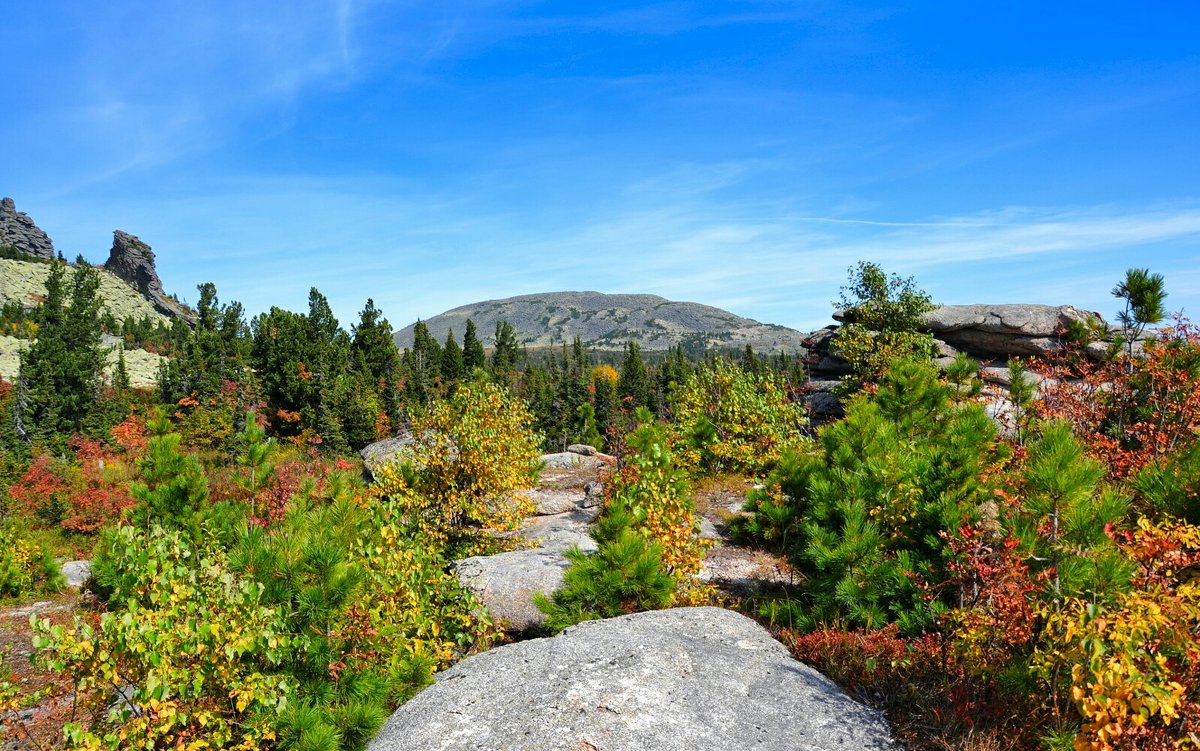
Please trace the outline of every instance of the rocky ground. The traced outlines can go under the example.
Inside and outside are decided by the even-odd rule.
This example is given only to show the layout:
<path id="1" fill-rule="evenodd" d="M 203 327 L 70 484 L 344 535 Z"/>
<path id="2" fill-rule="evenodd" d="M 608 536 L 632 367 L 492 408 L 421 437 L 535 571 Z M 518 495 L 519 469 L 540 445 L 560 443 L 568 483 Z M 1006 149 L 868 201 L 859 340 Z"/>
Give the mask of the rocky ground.
<path id="1" fill-rule="evenodd" d="M 29 751 L 56 748 L 62 744 L 62 725 L 71 719 L 73 709 L 70 679 L 41 668 L 31 661 L 32 647 L 30 618 L 48 619 L 53 624 L 68 624 L 84 602 L 76 584 L 54 597 L 15 603 L 0 609 L 0 679 L 6 679 L 18 685 L 23 692 L 48 691 L 47 697 L 35 706 L 11 711 L 0 710 L 0 751 Z"/>

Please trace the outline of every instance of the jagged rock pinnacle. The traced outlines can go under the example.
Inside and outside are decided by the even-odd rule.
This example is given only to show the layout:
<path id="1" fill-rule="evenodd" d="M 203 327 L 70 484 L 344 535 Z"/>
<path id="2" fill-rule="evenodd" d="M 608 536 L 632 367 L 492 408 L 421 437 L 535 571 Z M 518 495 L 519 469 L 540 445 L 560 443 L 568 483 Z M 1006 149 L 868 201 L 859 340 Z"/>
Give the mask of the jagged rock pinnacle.
<path id="1" fill-rule="evenodd" d="M 39 228 L 27 214 L 17 211 L 13 198 L 5 197 L 0 201 L 0 246 L 9 246 L 21 253 L 38 258 L 52 260 L 56 254 L 51 240 L 47 234 Z"/>
<path id="2" fill-rule="evenodd" d="M 110 272 L 133 285 L 164 315 L 181 317 L 190 324 L 195 322 L 193 316 L 165 294 L 155 267 L 155 256 L 150 246 L 135 236 L 120 230 L 116 230 L 110 256 L 103 266 Z"/>

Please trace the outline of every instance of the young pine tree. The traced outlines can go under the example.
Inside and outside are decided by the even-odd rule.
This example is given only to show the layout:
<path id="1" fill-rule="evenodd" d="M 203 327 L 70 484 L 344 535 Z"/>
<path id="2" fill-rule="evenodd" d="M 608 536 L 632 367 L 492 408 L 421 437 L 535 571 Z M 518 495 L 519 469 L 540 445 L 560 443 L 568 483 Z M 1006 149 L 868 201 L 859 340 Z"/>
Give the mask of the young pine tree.
<path id="1" fill-rule="evenodd" d="M 547 616 L 545 627 L 554 633 L 582 621 L 613 617 L 630 613 L 669 607 L 674 595 L 675 582 L 664 564 L 662 546 L 634 531 L 635 515 L 622 503 L 618 501 L 609 505 L 590 533 L 599 546 L 597 552 L 588 554 L 575 547 L 565 553 L 571 565 L 564 574 L 564 585 L 549 598 L 535 594 L 535 603 Z"/>

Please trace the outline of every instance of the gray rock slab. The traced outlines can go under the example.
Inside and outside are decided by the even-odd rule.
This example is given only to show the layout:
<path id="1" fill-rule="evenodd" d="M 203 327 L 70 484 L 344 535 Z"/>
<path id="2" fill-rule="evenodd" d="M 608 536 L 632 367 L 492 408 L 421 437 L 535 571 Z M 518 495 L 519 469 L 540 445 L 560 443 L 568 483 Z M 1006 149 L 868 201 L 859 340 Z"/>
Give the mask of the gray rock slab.
<path id="1" fill-rule="evenodd" d="M 571 490 L 539 488 L 520 491 L 523 496 L 532 500 L 534 507 L 534 513 L 541 516 L 562 514 L 571 512 L 582 506 L 584 499 L 584 492 L 580 490 Z"/>
<path id="2" fill-rule="evenodd" d="M 546 469 L 586 469 L 593 470 L 598 468 L 603 463 L 595 456 L 584 456 L 570 451 L 547 454 L 540 457 Z"/>
<path id="3" fill-rule="evenodd" d="M 938 307 L 924 316 L 925 328 L 944 342 L 957 347 L 953 340 L 940 335 L 944 332 L 954 332 L 966 329 L 1031 337 L 1057 337 L 1059 329 L 1073 322 L 1085 323 L 1091 320 L 1099 323 L 1104 330 L 1108 328 L 1100 314 L 1082 310 L 1070 305 L 1056 306 L 1029 304 L 973 304 L 969 305 L 947 305 Z"/>
<path id="4" fill-rule="evenodd" d="M 408 458 L 414 441 L 412 434 L 407 432 L 396 436 L 380 440 L 370 444 L 361 449 L 359 453 L 363 460 L 366 471 L 372 475 L 380 468 L 390 463 Z"/>
<path id="5" fill-rule="evenodd" d="M 585 509 L 577 509 L 569 513 L 536 517 L 529 520 L 516 534 L 540 550 L 561 552 L 577 545 L 586 552 L 593 552 L 598 548 L 595 542 L 588 534 L 589 526 L 599 513 L 601 508 L 594 507 Z"/>
<path id="6" fill-rule="evenodd" d="M 553 638 L 524 641 L 472 656 L 440 675 L 436 683 L 398 709 L 370 745 L 368 751 L 493 750 L 559 751 L 564 749 L 686 751 L 754 749 L 761 751 L 863 751 L 898 748 L 879 714 L 850 699 L 823 675 L 797 661 L 757 623 L 738 614 L 717 608 L 683 608 L 582 623 Z"/>
<path id="7" fill-rule="evenodd" d="M 1107 325 L 1099 314 L 1083 310 L 1070 305 L 1058 306 L 1026 304 L 943 305 L 924 316 L 924 328 L 939 340 L 952 347 L 986 357 L 1002 357 L 1013 355 L 1044 356 L 1058 351 L 1061 345 L 1059 340 L 1060 332 L 1072 323 L 1094 323 L 1099 330 L 1106 331 Z"/>
<path id="8" fill-rule="evenodd" d="M 567 446 L 567 452 L 579 454 L 583 456 L 595 456 L 598 452 L 596 448 L 590 445 L 584 444 L 574 444 Z"/>
<path id="9" fill-rule="evenodd" d="M 91 564 L 90 560 L 75 560 L 73 561 L 67 561 L 61 564 L 61 569 L 66 581 L 66 586 L 78 589 L 82 587 L 89 577 L 91 572 Z"/>
<path id="10" fill-rule="evenodd" d="M 508 624 L 509 630 L 524 631 L 542 625 L 544 616 L 533 603 L 533 594 L 540 593 L 548 596 L 563 585 L 564 574 L 569 564 L 562 552 L 545 550 L 520 550 L 489 556 L 480 556 L 455 561 L 453 567 L 463 585 L 477 596 L 492 615 Z"/>

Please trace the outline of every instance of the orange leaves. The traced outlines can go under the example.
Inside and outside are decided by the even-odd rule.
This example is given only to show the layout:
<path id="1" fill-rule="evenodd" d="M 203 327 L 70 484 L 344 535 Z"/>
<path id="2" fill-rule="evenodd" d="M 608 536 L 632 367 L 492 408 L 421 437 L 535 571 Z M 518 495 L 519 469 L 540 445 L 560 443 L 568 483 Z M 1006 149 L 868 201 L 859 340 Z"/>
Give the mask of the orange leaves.
<path id="1" fill-rule="evenodd" d="M 298 423 L 301 419 L 302 416 L 300 412 L 291 411 L 281 408 L 276 411 L 276 416 L 282 423 L 289 424 Z"/>

